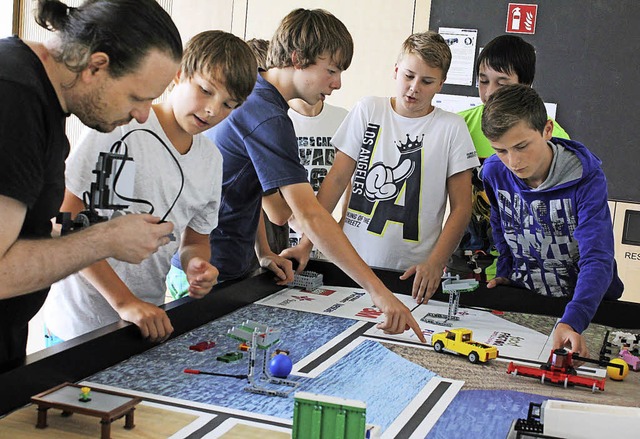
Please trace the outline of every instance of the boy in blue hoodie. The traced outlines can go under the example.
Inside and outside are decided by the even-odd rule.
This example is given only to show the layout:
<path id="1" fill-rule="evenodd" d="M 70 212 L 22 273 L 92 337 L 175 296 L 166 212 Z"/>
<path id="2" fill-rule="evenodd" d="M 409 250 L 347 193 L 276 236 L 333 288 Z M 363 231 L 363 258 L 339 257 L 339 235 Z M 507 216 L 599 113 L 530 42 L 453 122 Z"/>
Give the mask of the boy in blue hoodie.
<path id="1" fill-rule="evenodd" d="M 583 145 L 575 141 L 552 137 L 553 121 L 548 119 L 543 102 L 534 90 L 524 85 L 508 85 L 497 90 L 487 101 L 482 117 L 482 129 L 497 154 L 486 159 L 481 174 L 491 206 L 491 224 L 495 243 L 499 253 L 496 278 L 487 283 L 489 288 L 509 284 L 525 287 L 542 295 L 571 298 L 553 334 L 553 348 L 568 347 L 580 356 L 589 356 L 582 333 L 588 326 L 602 299 L 619 299 L 624 287 L 618 276 L 614 255 L 613 227 L 607 201 L 606 178 L 600 166 L 602 162 Z"/>

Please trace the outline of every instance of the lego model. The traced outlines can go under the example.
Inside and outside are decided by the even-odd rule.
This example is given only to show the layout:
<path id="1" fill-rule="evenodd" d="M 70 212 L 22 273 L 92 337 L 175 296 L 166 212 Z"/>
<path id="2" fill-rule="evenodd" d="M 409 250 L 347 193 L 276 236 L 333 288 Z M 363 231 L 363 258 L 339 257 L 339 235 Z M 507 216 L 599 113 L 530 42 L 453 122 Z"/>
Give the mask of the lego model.
<path id="1" fill-rule="evenodd" d="M 215 346 L 215 342 L 211 341 L 203 341 L 190 346 L 189 345 L 189 349 L 194 351 L 201 352 L 212 348 Z"/>
<path id="2" fill-rule="evenodd" d="M 617 381 L 621 381 L 628 375 L 629 371 L 629 365 L 621 358 L 613 358 L 609 363 L 606 369 L 608 375 L 610 379 Z"/>
<path id="3" fill-rule="evenodd" d="M 305 392 L 298 392 L 294 395 L 295 399 L 292 432 L 292 439 L 323 438 L 370 438 L 379 437 L 380 427 L 366 425 L 366 405 L 363 401 L 352 400 L 336 397 Z"/>
<path id="4" fill-rule="evenodd" d="M 291 371 L 293 365 L 291 360 L 288 354 L 281 353 L 273 356 L 269 362 L 269 371 L 274 377 L 279 378 L 287 378 Z"/>
<path id="5" fill-rule="evenodd" d="M 451 321 L 456 321 L 460 320 L 460 317 L 456 315 L 458 310 L 459 305 L 460 293 L 473 291 L 477 289 L 479 285 L 479 282 L 473 279 L 460 279 L 459 275 L 453 276 L 448 273 L 442 282 L 442 289 L 443 293 L 448 294 L 449 298 L 448 314 L 430 313 L 427 314 L 420 320 L 426 323 L 430 323 L 445 326 L 452 326 Z M 441 319 L 436 321 L 434 318 Z"/>
<path id="6" fill-rule="evenodd" d="M 294 275 L 294 280 L 288 285 L 290 286 L 303 288 L 305 290 L 309 291 L 313 291 L 323 286 L 323 275 L 312 271 L 301 271 L 303 272 Z"/>
<path id="7" fill-rule="evenodd" d="M 510 362 L 507 369 L 507 373 L 514 375 L 521 375 L 534 378 L 539 378 L 542 383 L 549 382 L 562 385 L 566 388 L 570 385 L 581 386 L 591 388 L 593 393 L 597 390 L 604 391 L 605 379 L 599 379 L 577 375 L 577 373 L 573 366 L 573 359 L 582 361 L 590 359 L 584 359 L 575 355 L 571 352 L 564 349 L 556 349 L 551 352 L 548 362 L 537 368 L 528 366 L 520 365 Z"/>
<path id="8" fill-rule="evenodd" d="M 540 404 L 536 403 L 530 403 L 527 419 L 519 419 L 513 423 L 508 437 L 515 437 L 510 433 L 515 432 L 517 437 L 536 438 L 563 438 L 598 439 L 606 437 L 629 437 L 629 432 L 640 431 L 640 408 L 581 403 L 568 401 L 547 400 Z"/>
<path id="9" fill-rule="evenodd" d="M 80 390 L 79 401 L 83 402 L 87 402 L 91 401 L 91 388 L 85 386 L 80 388 Z"/>
<path id="10" fill-rule="evenodd" d="M 436 352 L 441 353 L 446 350 L 466 356 L 471 363 L 486 362 L 489 360 L 497 358 L 498 354 L 498 349 L 494 346 L 477 342 L 472 340 L 472 331 L 464 328 L 459 328 L 433 334 L 431 338 L 431 342 Z"/>
<path id="11" fill-rule="evenodd" d="M 629 366 L 630 369 L 636 371 L 640 370 L 640 359 L 631 353 L 627 347 L 622 347 L 619 352 L 619 358 L 623 359 Z"/>
<path id="12" fill-rule="evenodd" d="M 614 337 L 612 338 L 611 345 L 617 346 L 621 348 L 626 346 L 629 351 L 635 351 L 640 353 L 640 334 L 627 333 L 625 332 L 617 331 L 610 334 Z"/>
<path id="13" fill-rule="evenodd" d="M 268 370 L 267 351 L 270 348 L 280 342 L 280 330 L 249 320 L 241 324 L 228 330 L 227 335 L 234 339 L 249 345 L 249 370 L 247 376 L 249 384 L 244 390 L 249 392 L 267 395 L 286 397 L 300 384 L 297 382 L 273 376 Z M 259 377 L 257 374 L 255 365 L 258 350 L 263 350 L 262 373 Z M 283 390 L 267 387 L 269 384 L 289 387 L 289 389 Z"/>
<path id="14" fill-rule="evenodd" d="M 47 414 L 50 409 L 62 410 L 63 417 L 70 417 L 75 413 L 88 416 L 100 418 L 101 432 L 101 439 L 109 439 L 111 435 L 111 427 L 113 422 L 124 417 L 125 421 L 124 428 L 128 430 L 135 428 L 134 417 L 135 406 L 143 400 L 139 397 L 119 392 L 99 389 L 95 390 L 76 384 L 66 382 L 32 397 L 31 401 L 37 406 L 37 419 L 36 428 L 43 429 L 47 427 Z M 90 391 L 92 397 L 88 398 Z M 77 397 L 80 390 L 80 398 Z"/>
<path id="15" fill-rule="evenodd" d="M 215 358 L 217 359 L 215 360 L 227 363 L 238 361 L 243 358 L 243 354 L 240 352 L 229 352 Z"/>

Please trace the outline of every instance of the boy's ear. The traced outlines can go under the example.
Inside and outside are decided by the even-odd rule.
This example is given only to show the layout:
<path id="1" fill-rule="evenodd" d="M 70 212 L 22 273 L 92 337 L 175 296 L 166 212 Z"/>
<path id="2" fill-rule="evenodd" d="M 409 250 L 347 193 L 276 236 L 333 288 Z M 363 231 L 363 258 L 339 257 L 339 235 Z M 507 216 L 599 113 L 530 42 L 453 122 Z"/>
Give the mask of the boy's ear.
<path id="1" fill-rule="evenodd" d="M 552 119 L 548 119 L 545 125 L 543 132 L 543 137 L 546 141 L 550 140 L 552 136 L 554 123 Z"/>
<path id="2" fill-rule="evenodd" d="M 397 79 L 398 68 L 398 64 L 396 63 L 394 67 L 393 80 Z"/>
<path id="3" fill-rule="evenodd" d="M 180 82 L 180 78 L 182 77 L 182 68 L 179 68 L 173 80 L 174 83 L 177 84 Z"/>
<path id="4" fill-rule="evenodd" d="M 298 69 L 302 68 L 300 66 L 300 63 L 298 57 L 297 51 L 293 51 L 291 55 L 292 64 L 294 68 Z"/>

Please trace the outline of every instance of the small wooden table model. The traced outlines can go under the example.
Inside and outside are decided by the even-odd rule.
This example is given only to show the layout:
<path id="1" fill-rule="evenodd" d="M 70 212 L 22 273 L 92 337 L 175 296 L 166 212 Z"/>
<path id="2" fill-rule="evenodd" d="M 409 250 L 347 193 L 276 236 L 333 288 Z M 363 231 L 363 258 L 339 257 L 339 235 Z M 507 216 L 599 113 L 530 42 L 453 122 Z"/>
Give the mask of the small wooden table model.
<path id="1" fill-rule="evenodd" d="M 134 414 L 135 406 L 141 402 L 141 398 L 121 393 L 96 389 L 91 389 L 90 400 L 82 401 L 80 397 L 83 386 L 71 383 L 64 383 L 32 397 L 31 401 L 38 406 L 38 417 L 36 427 L 43 429 L 47 427 L 47 410 L 51 408 L 62 409 L 62 416 L 69 416 L 74 413 L 78 413 L 101 418 L 101 439 L 110 439 L 111 422 L 125 416 L 125 429 L 134 429 Z"/>

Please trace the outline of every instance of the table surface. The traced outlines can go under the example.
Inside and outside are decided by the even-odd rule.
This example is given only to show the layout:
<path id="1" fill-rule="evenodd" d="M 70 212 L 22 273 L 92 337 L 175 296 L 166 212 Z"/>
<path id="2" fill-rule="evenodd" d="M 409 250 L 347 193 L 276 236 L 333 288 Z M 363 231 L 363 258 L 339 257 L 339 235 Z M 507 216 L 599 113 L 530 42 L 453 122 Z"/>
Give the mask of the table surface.
<path id="1" fill-rule="evenodd" d="M 464 386 L 427 437 L 445 437 L 461 427 L 457 417 L 464 414 L 468 417 L 470 408 L 477 408 L 472 416 L 479 425 L 488 425 L 502 417 L 500 427 L 475 437 L 500 437 L 506 424 L 525 413 L 529 402 L 538 402 L 550 398 L 605 404 L 609 403 L 638 407 L 640 400 L 636 395 L 640 394 L 639 373 L 630 372 L 630 376 L 621 384 L 607 380 L 606 392 L 594 394 L 584 389 L 565 389 L 554 386 L 542 386 L 538 382 L 519 377 L 515 381 L 505 373 L 505 363 L 493 362 L 483 365 L 470 365 L 466 359 L 450 355 L 437 354 L 427 349 L 417 349 L 412 346 L 384 343 L 390 351 L 443 377 L 466 381 Z M 17 368 L 0 375 L 0 413 L 6 413 L 27 403 L 30 397 L 66 381 L 75 382 L 97 376 L 108 376 L 109 368 L 129 358 L 133 359 L 157 351 L 158 347 L 141 339 L 137 328 L 122 323 L 118 323 L 30 356 Z M 165 306 L 175 329 L 172 338 L 186 337 L 202 325 L 211 324 L 242 313 L 241 309 L 279 290 L 273 283 L 269 273 L 237 282 L 225 283 L 200 302 L 185 298 Z M 462 304 L 506 310 L 505 318 L 544 333 L 545 328 L 553 328 L 554 316 L 560 316 L 564 305 L 562 300 L 545 298 L 512 288 L 488 290 L 481 287 L 480 295 L 462 296 Z M 604 330 L 614 327 L 636 330 L 640 322 L 635 316 L 640 315 L 640 304 L 609 302 L 601 305 L 596 319 L 605 325 L 592 324 L 586 334 L 592 352 L 598 353 Z M 327 285 L 355 286 L 336 266 L 325 262 L 313 261 L 308 268 L 323 273 Z M 410 290 L 410 282 L 399 282 L 397 272 L 376 270 L 379 275 L 394 292 L 407 294 Z M 522 316 L 518 311 L 543 312 L 551 316 Z M 326 326 L 340 328 L 340 323 L 334 322 Z M 439 294 L 435 297 L 446 301 L 446 296 Z M 203 341 L 192 337 L 191 342 Z M 202 390 L 195 388 L 194 395 Z"/>

